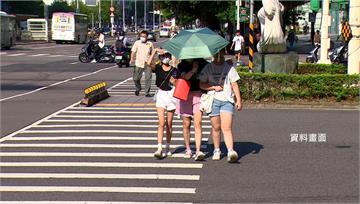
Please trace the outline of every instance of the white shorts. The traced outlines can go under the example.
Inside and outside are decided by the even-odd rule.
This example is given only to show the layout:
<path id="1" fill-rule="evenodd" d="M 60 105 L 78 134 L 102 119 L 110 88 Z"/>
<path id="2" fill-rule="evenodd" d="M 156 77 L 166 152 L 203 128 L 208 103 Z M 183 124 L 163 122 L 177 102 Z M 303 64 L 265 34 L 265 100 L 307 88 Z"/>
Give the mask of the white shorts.
<path id="1" fill-rule="evenodd" d="M 163 91 L 165 90 L 158 89 L 156 96 L 156 107 L 159 108 L 163 108 L 167 110 L 167 111 L 171 111 L 176 109 L 176 107 L 177 99 L 173 97 L 173 95 L 174 89 L 167 91 Z"/>

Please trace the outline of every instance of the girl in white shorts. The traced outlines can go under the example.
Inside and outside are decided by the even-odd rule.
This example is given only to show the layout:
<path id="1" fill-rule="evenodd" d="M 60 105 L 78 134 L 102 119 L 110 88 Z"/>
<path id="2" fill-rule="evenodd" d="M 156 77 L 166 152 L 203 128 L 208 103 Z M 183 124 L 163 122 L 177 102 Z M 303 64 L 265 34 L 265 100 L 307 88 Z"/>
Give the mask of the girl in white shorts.
<path id="1" fill-rule="evenodd" d="M 172 125 L 173 117 L 176 107 L 176 100 L 173 96 L 173 90 L 174 92 L 173 84 L 175 84 L 176 79 L 172 76 L 176 76 L 176 69 L 170 65 L 171 56 L 169 53 L 165 53 L 164 50 L 156 48 L 152 53 L 148 61 L 148 65 L 149 65 L 156 76 L 156 85 L 158 89 L 156 96 L 156 105 L 158 116 L 159 123 L 158 126 L 157 138 L 158 144 L 157 149 L 154 154 L 155 157 L 159 159 L 163 158 L 165 156 L 171 156 L 170 145 L 172 134 Z M 166 126 L 166 138 L 165 153 L 164 155 L 162 149 L 163 133 Z M 154 57 L 157 52 L 159 54 L 160 62 L 156 63 L 154 61 Z M 164 116 L 166 111 L 167 117 Z"/>

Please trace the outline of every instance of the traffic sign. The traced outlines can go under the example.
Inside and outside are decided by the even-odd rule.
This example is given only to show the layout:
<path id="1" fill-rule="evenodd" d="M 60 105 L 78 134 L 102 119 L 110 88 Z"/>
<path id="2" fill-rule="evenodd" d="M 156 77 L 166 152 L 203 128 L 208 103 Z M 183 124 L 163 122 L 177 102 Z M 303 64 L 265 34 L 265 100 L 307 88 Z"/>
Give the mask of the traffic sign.
<path id="1" fill-rule="evenodd" d="M 115 8 L 114 7 L 110 7 L 110 12 L 114 12 L 115 10 Z"/>

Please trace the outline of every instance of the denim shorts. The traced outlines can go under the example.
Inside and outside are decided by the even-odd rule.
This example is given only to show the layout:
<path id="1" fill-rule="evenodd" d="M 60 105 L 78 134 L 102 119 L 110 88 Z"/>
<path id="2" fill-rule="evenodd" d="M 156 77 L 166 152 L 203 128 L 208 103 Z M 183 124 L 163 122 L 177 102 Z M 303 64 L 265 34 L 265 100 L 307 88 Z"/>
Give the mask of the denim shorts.
<path id="1" fill-rule="evenodd" d="M 233 114 L 234 112 L 234 104 L 228 101 L 223 101 L 215 99 L 214 99 L 212 107 L 212 111 L 208 114 L 210 117 L 213 116 L 219 116 L 221 112 L 227 112 Z"/>

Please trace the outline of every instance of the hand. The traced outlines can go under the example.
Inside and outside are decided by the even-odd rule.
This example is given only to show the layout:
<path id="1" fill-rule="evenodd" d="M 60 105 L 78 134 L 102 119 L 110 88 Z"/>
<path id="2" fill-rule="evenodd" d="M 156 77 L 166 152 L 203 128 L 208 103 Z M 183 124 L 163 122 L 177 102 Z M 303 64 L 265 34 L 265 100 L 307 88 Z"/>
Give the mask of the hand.
<path id="1" fill-rule="evenodd" d="M 239 100 L 238 102 L 236 102 L 235 106 L 237 111 L 243 110 L 242 109 L 242 104 Z"/>
<path id="2" fill-rule="evenodd" d="M 135 62 L 134 58 L 133 60 L 132 58 L 130 61 L 130 64 L 134 64 Z"/>
<path id="3" fill-rule="evenodd" d="M 196 73 L 199 67 L 199 66 L 198 62 L 194 62 L 193 65 L 193 67 L 191 71 L 194 73 Z"/>
<path id="4" fill-rule="evenodd" d="M 214 90 L 217 92 L 224 90 L 223 89 L 223 87 L 221 86 L 213 86 Z"/>

